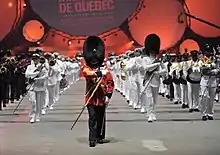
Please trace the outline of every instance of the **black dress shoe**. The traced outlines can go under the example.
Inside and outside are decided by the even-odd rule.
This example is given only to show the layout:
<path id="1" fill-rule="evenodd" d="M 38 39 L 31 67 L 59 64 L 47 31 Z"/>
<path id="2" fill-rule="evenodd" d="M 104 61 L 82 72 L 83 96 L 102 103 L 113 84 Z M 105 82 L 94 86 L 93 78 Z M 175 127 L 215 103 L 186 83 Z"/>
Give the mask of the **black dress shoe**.
<path id="1" fill-rule="evenodd" d="M 185 105 L 186 108 L 190 108 L 189 107 L 188 103 L 187 105 Z"/>
<path id="2" fill-rule="evenodd" d="M 190 107 L 189 112 L 192 113 L 193 111 L 192 107 L 191 109 Z"/>
<path id="3" fill-rule="evenodd" d="M 205 121 L 207 121 L 207 116 L 202 116 L 202 120 Z"/>
<path id="4" fill-rule="evenodd" d="M 97 143 L 102 144 L 104 143 L 103 139 L 99 139 L 98 138 Z"/>
<path id="5" fill-rule="evenodd" d="M 193 109 L 195 112 L 199 112 L 201 111 L 197 108 Z"/>
<path id="6" fill-rule="evenodd" d="M 162 93 L 158 93 L 158 95 L 162 95 Z"/>
<path id="7" fill-rule="evenodd" d="M 186 105 L 184 104 L 182 104 L 182 108 L 185 109 L 186 107 Z"/>
<path id="8" fill-rule="evenodd" d="M 214 120 L 212 116 L 208 116 L 208 120 Z"/>
<path id="9" fill-rule="evenodd" d="M 170 99 L 170 96 L 168 95 L 165 96 L 167 97 L 165 98 Z"/>
<path id="10" fill-rule="evenodd" d="M 179 102 L 177 101 L 175 101 L 174 104 L 179 104 Z"/>
<path id="11" fill-rule="evenodd" d="M 160 94 L 163 96 L 161 97 L 165 97 L 165 94 L 164 93 Z"/>
<path id="12" fill-rule="evenodd" d="M 97 144 L 93 141 L 90 141 L 89 143 L 89 147 L 95 147 L 96 145 Z"/>

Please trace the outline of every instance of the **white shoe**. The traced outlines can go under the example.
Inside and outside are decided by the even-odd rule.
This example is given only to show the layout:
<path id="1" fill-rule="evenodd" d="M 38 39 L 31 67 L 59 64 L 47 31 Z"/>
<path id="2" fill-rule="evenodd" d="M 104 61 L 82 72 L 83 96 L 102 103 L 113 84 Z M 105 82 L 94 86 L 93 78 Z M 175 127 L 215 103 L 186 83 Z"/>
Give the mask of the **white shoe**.
<path id="1" fill-rule="evenodd" d="M 33 119 L 32 117 L 30 120 L 30 123 L 34 123 L 35 121 L 34 117 Z"/>
<path id="2" fill-rule="evenodd" d="M 137 105 L 133 105 L 133 107 L 136 111 L 137 108 Z"/>
<path id="3" fill-rule="evenodd" d="M 51 107 L 48 109 L 53 110 L 54 109 L 53 106 L 49 106 Z"/>
<path id="4" fill-rule="evenodd" d="M 153 121 L 154 121 L 158 120 L 156 119 L 156 115 L 153 114 L 152 117 Z"/>
<path id="5" fill-rule="evenodd" d="M 153 122 L 153 117 L 150 115 L 148 119 L 149 124 L 150 123 Z"/>
<path id="6" fill-rule="evenodd" d="M 141 111 L 141 113 L 146 113 L 145 107 L 144 109 L 142 106 Z"/>
<path id="7" fill-rule="evenodd" d="M 36 122 L 40 122 L 40 121 L 39 117 L 37 120 L 36 118 Z"/>
<path id="8" fill-rule="evenodd" d="M 137 108 L 140 109 L 141 109 L 141 105 L 138 105 Z"/>
<path id="9" fill-rule="evenodd" d="M 46 115 L 46 110 L 44 108 L 42 111 L 42 115 Z"/>
<path id="10" fill-rule="evenodd" d="M 129 107 L 132 107 L 133 104 L 130 102 L 129 103 Z"/>

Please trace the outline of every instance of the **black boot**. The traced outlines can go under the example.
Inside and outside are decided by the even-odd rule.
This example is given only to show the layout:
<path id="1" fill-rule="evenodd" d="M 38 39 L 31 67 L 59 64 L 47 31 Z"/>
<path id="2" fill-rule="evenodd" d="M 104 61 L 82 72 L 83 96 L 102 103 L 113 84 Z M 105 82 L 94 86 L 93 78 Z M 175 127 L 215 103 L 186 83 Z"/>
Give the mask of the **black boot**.
<path id="1" fill-rule="evenodd" d="M 186 105 L 184 104 L 182 104 L 182 109 L 185 109 L 186 107 Z"/>
<path id="2" fill-rule="evenodd" d="M 205 121 L 207 121 L 207 116 L 202 116 L 202 120 Z"/>
<path id="3" fill-rule="evenodd" d="M 208 116 L 208 120 L 214 120 L 212 116 Z"/>
<path id="4" fill-rule="evenodd" d="M 192 113 L 193 111 L 192 107 L 191 109 L 190 107 L 189 112 Z"/>
<path id="5" fill-rule="evenodd" d="M 103 139 L 97 139 L 97 143 L 99 144 L 103 144 L 104 143 Z"/>
<path id="6" fill-rule="evenodd" d="M 195 107 L 194 112 L 200 112 L 200 111 L 197 107 L 196 109 Z"/>
<path id="7" fill-rule="evenodd" d="M 95 147 L 96 145 L 95 141 L 90 141 L 89 143 L 89 147 Z"/>
<path id="8" fill-rule="evenodd" d="M 175 101 L 174 104 L 179 104 L 179 102 L 177 101 Z"/>

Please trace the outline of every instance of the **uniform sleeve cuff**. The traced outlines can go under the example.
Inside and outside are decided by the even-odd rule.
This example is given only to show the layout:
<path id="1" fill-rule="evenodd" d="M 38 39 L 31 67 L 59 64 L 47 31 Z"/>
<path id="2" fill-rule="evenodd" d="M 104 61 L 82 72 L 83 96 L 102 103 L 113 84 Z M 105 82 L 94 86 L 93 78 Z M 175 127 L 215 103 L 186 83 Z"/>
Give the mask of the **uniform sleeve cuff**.
<path id="1" fill-rule="evenodd" d="M 111 98 L 113 93 L 107 93 L 106 95 L 110 100 Z"/>

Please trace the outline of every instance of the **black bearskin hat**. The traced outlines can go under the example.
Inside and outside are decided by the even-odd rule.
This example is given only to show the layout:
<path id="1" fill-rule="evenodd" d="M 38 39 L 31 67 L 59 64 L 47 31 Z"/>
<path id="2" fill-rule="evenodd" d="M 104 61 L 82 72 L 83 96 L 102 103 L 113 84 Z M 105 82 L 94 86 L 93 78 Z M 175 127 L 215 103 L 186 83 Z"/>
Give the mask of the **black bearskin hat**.
<path id="1" fill-rule="evenodd" d="M 213 56 L 214 55 L 214 51 L 212 46 L 208 44 L 206 44 L 203 48 L 203 54 L 207 56 Z"/>
<path id="2" fill-rule="evenodd" d="M 161 41 L 160 42 L 160 37 L 158 35 L 154 34 L 151 34 L 147 36 L 145 40 L 145 48 L 144 50 L 145 54 L 149 55 L 150 54 L 157 54 L 155 55 L 159 54 Z"/>
<path id="3" fill-rule="evenodd" d="M 86 63 L 89 67 L 93 68 L 97 68 L 101 66 L 102 66 L 103 63 L 105 58 L 105 46 L 104 41 L 100 38 L 96 36 L 90 36 L 85 40 L 83 48 L 83 55 Z"/>

